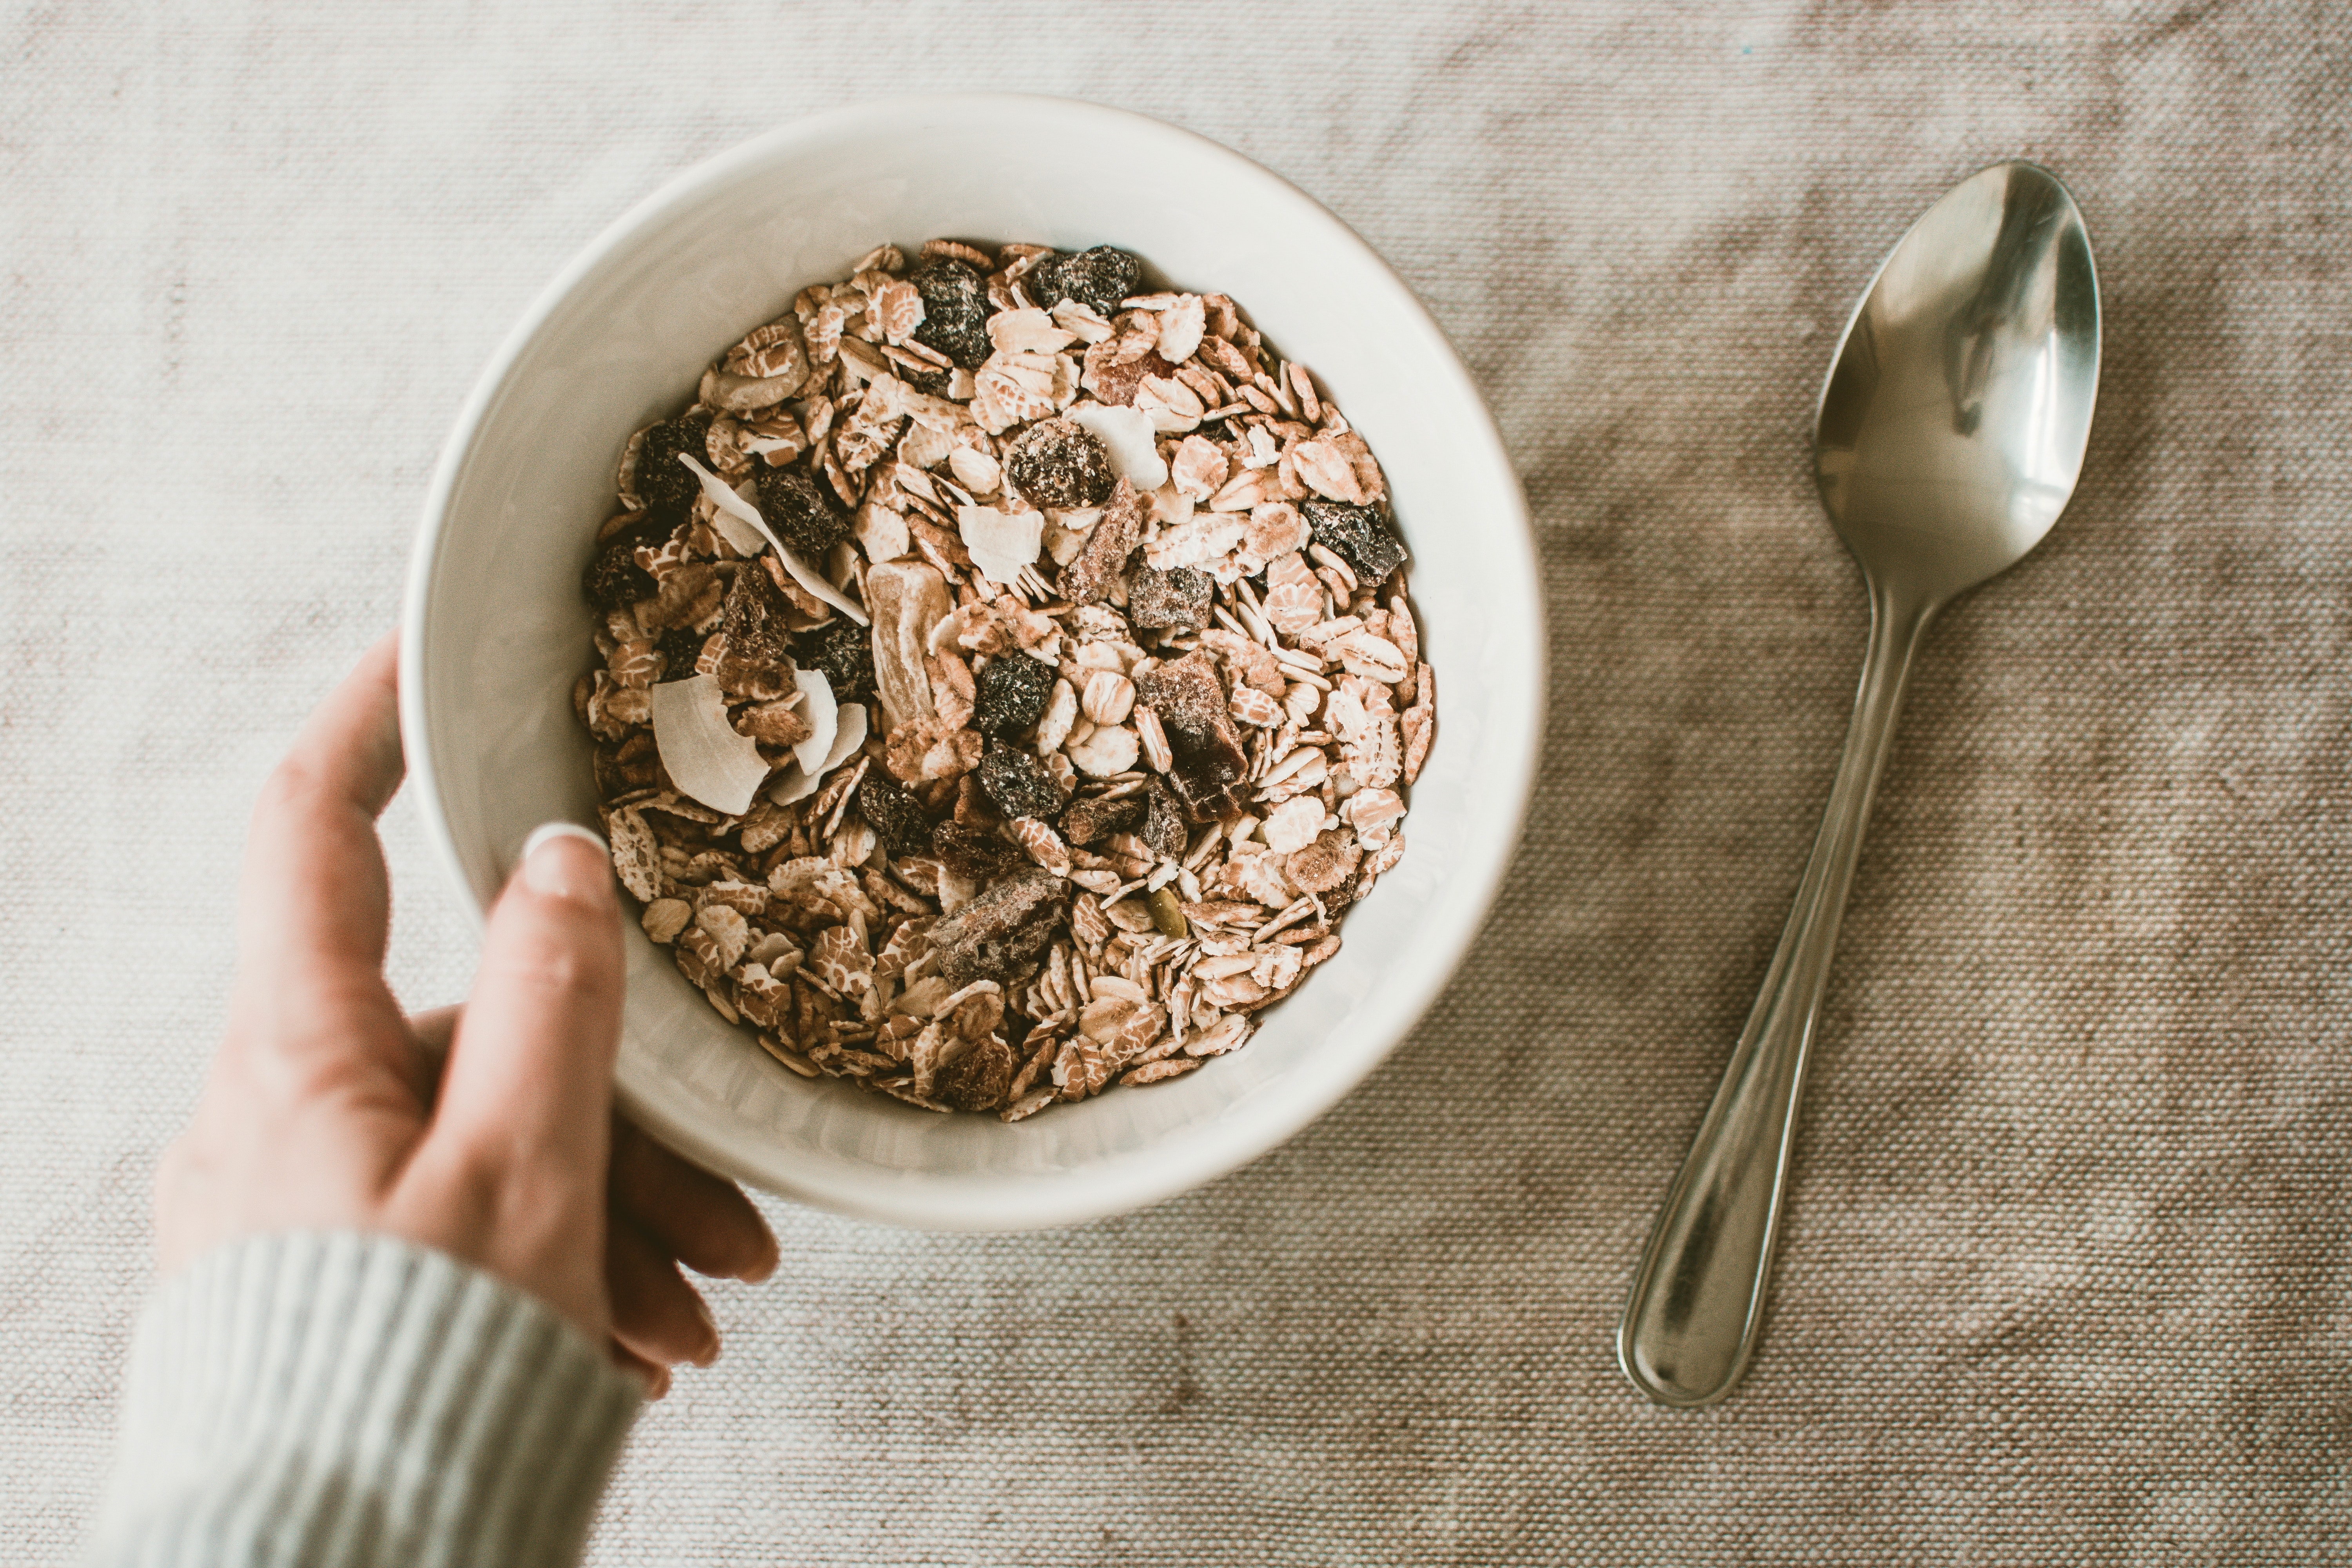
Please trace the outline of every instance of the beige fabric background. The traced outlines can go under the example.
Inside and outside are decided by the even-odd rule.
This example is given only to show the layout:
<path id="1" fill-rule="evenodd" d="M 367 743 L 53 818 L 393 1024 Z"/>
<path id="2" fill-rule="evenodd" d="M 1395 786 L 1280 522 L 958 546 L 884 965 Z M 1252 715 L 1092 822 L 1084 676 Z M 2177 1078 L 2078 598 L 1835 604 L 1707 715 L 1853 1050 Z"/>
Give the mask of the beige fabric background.
<path id="1" fill-rule="evenodd" d="M 121 1348 L 148 1265 L 143 1190 L 214 1042 L 229 953 L 224 917 L 247 802 L 300 714 L 394 615 L 423 482 L 468 383 L 528 298 L 605 222 L 674 171 L 785 118 L 896 89 L 1030 88 L 1141 108 L 1221 139 L 1303 184 L 1365 234 L 1428 299 L 1487 390 L 1527 478 L 1552 607 L 1554 716 L 1524 852 L 1475 958 L 1405 1048 L 1295 1143 L 1214 1186 L 1126 1219 L 1026 1238 L 931 1238 L 781 1208 L 782 1278 L 716 1293 L 730 1353 L 644 1420 L 594 1535 L 595 1563 L 2315 1563 L 2352 1556 L 2352 1080 L 2346 642 L 2352 462 L 2352 30 L 2328 4 L 846 5 L 262 6 L 9 5 L 0 26 L 0 826 L 12 895 L 0 903 L 0 1562 L 56 1563 L 77 1541 L 108 1452 Z M 1856 575 L 1817 512 L 1805 464 L 1811 398 L 1849 301 L 1912 215 L 1979 163 L 2021 153 L 2063 173 L 2092 223 L 2107 310 L 2106 376 L 2080 498 L 2037 557 L 1948 614 L 1928 642 L 1864 856 L 1817 1059 L 1767 1336 L 1744 1393 L 1699 1415 L 1648 1408 L 1616 1376 L 1606 1344 L 1643 1235 L 1759 981 L 1825 794 L 1866 626 Z M 404 800 L 384 828 L 399 889 L 395 978 L 419 1006 L 463 993 L 471 937 Z"/>

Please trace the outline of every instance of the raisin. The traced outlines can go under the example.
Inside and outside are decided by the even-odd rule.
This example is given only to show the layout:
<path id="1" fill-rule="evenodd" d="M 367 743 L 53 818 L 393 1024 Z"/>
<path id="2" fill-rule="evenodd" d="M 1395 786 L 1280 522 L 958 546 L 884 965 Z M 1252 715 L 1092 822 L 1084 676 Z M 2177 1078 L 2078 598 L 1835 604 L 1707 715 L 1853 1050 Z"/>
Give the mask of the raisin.
<path id="1" fill-rule="evenodd" d="M 1007 817 L 1029 816 L 1050 820 L 1062 810 L 1065 795 L 1054 775 L 1032 754 L 999 742 L 992 743 L 977 768 L 978 783 L 990 800 Z"/>
<path id="2" fill-rule="evenodd" d="M 853 519 L 835 508 L 824 493 L 804 471 L 761 466 L 756 479 L 761 514 L 780 540 L 806 563 L 815 566 L 830 548 L 850 534 Z"/>
<path id="3" fill-rule="evenodd" d="M 1113 834 L 1131 831 L 1141 825 L 1146 812 L 1146 801 L 1139 793 L 1115 799 L 1090 797 L 1074 802 L 1064 814 L 1061 826 L 1066 838 L 1073 845 L 1090 846 Z"/>
<path id="4" fill-rule="evenodd" d="M 951 987 L 961 987 L 983 977 L 1005 984 L 1020 984 L 1034 974 L 1064 915 L 1067 884 L 1045 871 L 1032 868 L 995 883 L 935 925 L 930 935 L 940 974 Z"/>
<path id="5" fill-rule="evenodd" d="M 700 491 L 698 476 L 678 460 L 680 454 L 691 455 L 698 462 L 709 463 L 708 439 L 713 417 L 706 413 L 687 415 L 654 426 L 645 433 L 633 475 L 635 490 L 652 510 L 679 510 L 689 507 Z"/>
<path id="6" fill-rule="evenodd" d="M 1027 863 L 1024 851 L 993 832 L 950 819 L 940 822 L 931 831 L 930 853 L 958 874 L 972 881 L 983 883 L 1011 873 Z"/>
<path id="7" fill-rule="evenodd" d="M 859 812 L 893 856 L 919 853 L 930 846 L 930 824 L 920 805 L 905 789 L 871 771 L 857 787 L 857 805 Z"/>
<path id="8" fill-rule="evenodd" d="M 843 617 L 835 619 L 802 639 L 797 656 L 799 667 L 824 674 L 836 702 L 866 699 L 875 692 L 876 669 L 870 630 Z"/>
<path id="9" fill-rule="evenodd" d="M 1003 1039 L 992 1035 L 982 1040 L 940 1069 L 935 1080 L 935 1094 L 944 1103 L 961 1110 L 979 1112 L 996 1109 L 1006 1101 L 1017 1065 L 1011 1047 Z"/>
<path id="10" fill-rule="evenodd" d="M 1041 258 L 1023 279 L 1033 301 L 1048 311 L 1064 299 L 1073 299 L 1108 318 L 1116 312 L 1122 301 L 1136 293 L 1142 268 L 1137 257 L 1108 246 L 1098 246 L 1075 255 L 1058 253 Z"/>
<path id="11" fill-rule="evenodd" d="M 1213 580 L 1205 573 L 1185 565 L 1164 570 L 1146 565 L 1136 571 L 1129 584 L 1128 614 L 1135 627 L 1171 630 L 1198 630 L 1209 625 Z"/>
<path id="12" fill-rule="evenodd" d="M 591 561 L 583 575 L 583 590 L 591 602 L 600 609 L 612 613 L 655 595 L 658 587 L 652 575 L 635 563 L 631 551 L 609 548 L 600 551 Z"/>
<path id="13" fill-rule="evenodd" d="M 908 275 L 907 280 L 915 286 L 924 303 L 924 320 L 914 331 L 915 341 L 943 353 L 964 370 L 978 368 L 994 349 L 986 331 L 986 321 L 992 312 L 982 275 L 965 261 L 936 254 L 924 258 Z"/>
<path id="14" fill-rule="evenodd" d="M 725 599 L 721 628 L 725 638 L 714 674 L 730 695 L 773 699 L 792 689 L 792 641 L 786 623 L 787 602 L 764 568 L 757 563 L 746 563 L 735 572 Z"/>
<path id="15" fill-rule="evenodd" d="M 657 645 L 664 660 L 664 678 L 672 680 L 683 679 L 696 673 L 696 665 L 707 640 L 707 636 L 689 627 L 675 627 L 662 633 Z"/>
<path id="16" fill-rule="evenodd" d="M 1363 586 L 1372 586 L 1383 581 L 1408 558 L 1408 552 L 1375 509 L 1310 498 L 1300 504 L 1310 528 L 1312 539 L 1346 561 Z"/>
<path id="17" fill-rule="evenodd" d="M 1095 434 L 1070 419 L 1056 416 L 1037 421 L 1021 432 L 1007 447 L 1003 467 L 1020 493 L 1037 506 L 1066 510 L 1099 506 L 1111 495 L 1115 480 L 1106 446 Z"/>
<path id="18" fill-rule="evenodd" d="M 600 542 L 583 574 L 582 584 L 584 595 L 598 608 L 611 613 L 654 595 L 658 588 L 651 574 L 636 564 L 634 552 L 640 544 L 657 548 L 669 535 L 677 520 L 671 513 L 657 514 L 648 511 Z"/>
<path id="19" fill-rule="evenodd" d="M 971 727 L 986 734 L 1002 736 L 1024 731 L 1034 725 L 1045 710 L 1056 678 L 1055 669 L 1024 654 L 1008 653 L 996 657 L 979 673 Z"/>

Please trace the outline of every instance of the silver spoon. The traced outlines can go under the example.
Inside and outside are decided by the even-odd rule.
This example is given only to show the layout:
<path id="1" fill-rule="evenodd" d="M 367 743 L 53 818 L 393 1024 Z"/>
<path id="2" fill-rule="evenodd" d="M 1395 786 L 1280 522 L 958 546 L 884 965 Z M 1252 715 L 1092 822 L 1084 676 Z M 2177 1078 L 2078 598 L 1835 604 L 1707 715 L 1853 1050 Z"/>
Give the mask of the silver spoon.
<path id="1" fill-rule="evenodd" d="M 1953 597 L 2012 565 L 2036 545 L 2056 520 L 2078 479 L 2096 392 L 2101 332 L 2095 272 L 2079 209 L 2057 178 L 2032 163 L 2011 162 L 1988 167 L 1955 186 L 1920 218 L 1889 255 L 1847 324 L 1821 397 L 1815 433 L 1815 477 L 1829 518 L 1865 574 L 1873 614 L 1869 643 L 1845 746 L 1822 825 L 1781 939 L 1728 1068 L 1650 1237 L 1618 1334 L 1620 1365 L 1639 1389 L 1664 1405 L 1699 1407 L 1722 1397 L 1739 1379 L 1758 1331 L 1806 1058 L 1869 810 L 1913 655 L 1933 614 Z"/>

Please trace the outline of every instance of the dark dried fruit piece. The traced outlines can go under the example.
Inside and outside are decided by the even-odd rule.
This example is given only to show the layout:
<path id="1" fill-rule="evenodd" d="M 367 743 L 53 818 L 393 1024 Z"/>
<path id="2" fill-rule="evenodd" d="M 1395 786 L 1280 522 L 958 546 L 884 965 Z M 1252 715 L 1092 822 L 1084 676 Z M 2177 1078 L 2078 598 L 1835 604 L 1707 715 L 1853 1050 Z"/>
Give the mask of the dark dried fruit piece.
<path id="1" fill-rule="evenodd" d="M 634 472 L 635 489 L 652 511 L 678 511 L 689 507 L 700 491 L 699 479 L 678 459 L 681 453 L 691 455 L 698 462 L 708 462 L 708 441 L 713 417 L 708 413 L 686 415 L 649 428 L 643 437 Z"/>
<path id="2" fill-rule="evenodd" d="M 930 824 L 921 805 L 904 788 L 871 772 L 857 786 L 857 809 L 893 856 L 919 853 L 929 847 Z"/>
<path id="3" fill-rule="evenodd" d="M 1244 808 L 1237 787 L 1246 765 L 1246 754 L 1228 709 L 1226 695 L 1210 652 L 1197 648 L 1181 658 L 1141 673 L 1135 678 L 1139 702 L 1152 708 L 1168 738 L 1173 763 L 1168 778 L 1192 820 L 1206 821 L 1233 816 Z"/>
<path id="4" fill-rule="evenodd" d="M 729 695 L 770 699 L 782 696 L 792 689 L 793 658 L 791 636 L 786 623 L 787 603 L 765 571 L 749 563 L 735 572 L 724 603 L 721 630 L 726 640 L 714 674 Z"/>
<path id="5" fill-rule="evenodd" d="M 967 263 L 950 257 L 936 255 L 924 258 L 907 277 L 923 298 L 925 320 L 914 330 L 913 340 L 943 353 L 963 369 L 975 369 L 990 356 L 993 347 L 986 330 L 986 321 L 992 312 L 982 274 Z"/>
<path id="6" fill-rule="evenodd" d="M 990 801 L 1007 817 L 1033 816 L 1049 820 L 1061 811 L 1065 797 L 1059 783 L 1036 758 L 1026 752 L 997 742 L 992 744 L 979 764 L 975 776 Z"/>
<path id="7" fill-rule="evenodd" d="M 1111 584 L 1124 573 L 1128 562 L 1140 538 L 1149 505 L 1129 481 L 1121 479 L 1076 557 L 1059 574 L 1059 588 L 1075 604 L 1092 604 L 1106 597 Z"/>
<path id="8" fill-rule="evenodd" d="M 672 680 L 683 679 L 696 672 L 697 662 L 707 640 L 706 636 L 688 626 L 669 628 L 661 634 L 657 645 L 664 660 L 664 679 Z"/>
<path id="9" fill-rule="evenodd" d="M 601 541 L 582 576 L 583 592 L 593 605 L 610 613 L 654 595 L 658 588 L 652 575 L 635 563 L 635 552 L 641 544 L 657 548 L 671 534 L 677 520 L 673 515 L 646 512 Z"/>
<path id="10" fill-rule="evenodd" d="M 871 630 L 839 616 L 801 640 L 796 657 L 800 668 L 823 673 L 837 702 L 866 699 L 875 691 L 875 664 Z"/>
<path id="11" fill-rule="evenodd" d="M 1138 836 L 1155 855 L 1171 858 L 1182 857 L 1188 846 L 1189 837 L 1181 805 L 1167 785 L 1155 776 L 1145 792 L 1146 810 Z"/>
<path id="12" fill-rule="evenodd" d="M 974 882 L 987 882 L 1013 871 L 1029 863 L 1022 850 L 993 832 L 949 819 L 940 822 L 931 831 L 931 853 L 958 874 Z"/>
<path id="13" fill-rule="evenodd" d="M 1099 506 L 1111 495 L 1115 481 L 1107 447 L 1093 432 L 1069 419 L 1057 416 L 1038 421 L 1021 432 L 1006 448 L 1004 468 L 1020 493 L 1037 506 L 1068 510 Z"/>
<path id="14" fill-rule="evenodd" d="M 995 883 L 932 929 L 932 942 L 941 977 L 956 988 L 984 977 L 1008 985 L 1026 981 L 1034 972 L 1063 916 L 1067 883 L 1045 871 L 1032 868 Z"/>
<path id="15" fill-rule="evenodd" d="M 1071 804 L 1063 815 L 1061 827 L 1066 839 L 1073 845 L 1090 846 L 1115 833 L 1129 832 L 1141 825 L 1148 808 L 1143 795 L 1136 794 L 1115 799 L 1097 797 L 1083 798 Z"/>
<path id="16" fill-rule="evenodd" d="M 1300 503 L 1314 542 L 1339 555 L 1353 570 L 1361 584 L 1369 587 L 1382 581 L 1408 558 L 1408 552 L 1376 509 L 1318 499 L 1309 499 Z"/>
<path id="17" fill-rule="evenodd" d="M 1108 246 L 1098 246 L 1076 255 L 1058 253 L 1041 258 L 1024 278 L 1024 289 L 1039 307 L 1049 310 L 1064 299 L 1074 299 L 1106 317 L 1115 313 L 1121 302 L 1134 294 L 1140 279 L 1141 266 L 1137 257 Z"/>
<path id="18" fill-rule="evenodd" d="M 1045 709 L 1056 675 L 1054 668 L 1024 654 L 1008 653 L 992 659 L 977 677 L 977 693 L 971 727 L 987 734 L 1003 736 L 1020 732 L 1034 725 Z"/>
<path id="19" fill-rule="evenodd" d="M 1200 630 L 1210 623 L 1213 581 L 1206 573 L 1184 565 L 1164 570 L 1145 565 L 1135 572 L 1129 586 L 1128 616 L 1135 627 L 1171 630 Z"/>
<path id="20" fill-rule="evenodd" d="M 991 1035 L 940 1068 L 934 1081 L 934 1093 L 940 1100 L 956 1110 L 977 1112 L 997 1109 L 1006 1100 L 1016 1067 L 1014 1054 L 1005 1040 Z"/>
<path id="21" fill-rule="evenodd" d="M 796 468 L 779 468 L 763 466 L 757 469 L 756 485 L 761 516 L 780 540 L 810 565 L 819 565 L 825 552 L 850 533 L 854 520 L 835 509 L 824 493 L 807 474 Z"/>

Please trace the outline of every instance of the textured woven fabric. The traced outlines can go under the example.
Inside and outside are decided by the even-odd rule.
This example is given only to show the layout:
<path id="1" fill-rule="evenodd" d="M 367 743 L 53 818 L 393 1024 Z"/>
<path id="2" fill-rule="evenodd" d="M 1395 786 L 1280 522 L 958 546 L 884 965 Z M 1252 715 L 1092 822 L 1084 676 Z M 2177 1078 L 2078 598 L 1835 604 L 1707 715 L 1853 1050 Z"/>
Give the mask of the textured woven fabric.
<path id="1" fill-rule="evenodd" d="M 715 1292 L 729 1353 L 640 1421 L 588 1549 L 594 1563 L 2324 1563 L 2352 1556 L 2352 998 L 2347 578 L 2352 578 L 2352 28 L 2326 4 L 1324 5 L 259 5 L 215 4 L 10 7 L 0 24 L 0 832 L 16 894 L 0 905 L 0 1562 L 54 1563 L 72 1552 L 103 1476 L 128 1327 L 148 1270 L 144 1189 L 216 1037 L 230 953 L 224 909 L 249 799 L 300 715 L 394 615 L 424 479 L 470 380 L 529 298 L 600 226 L 675 170 L 791 116 L 889 90 L 1011 86 L 1155 111 L 1270 163 L 1357 226 L 1427 298 L 1493 400 L 1532 498 L 1551 610 L 1553 719 L 1525 848 L 1478 952 L 1408 1045 L 1322 1123 L 1243 1173 L 1137 1216 L 1029 1238 L 931 1238 L 779 1209 L 787 1265 L 772 1283 Z M 1745 1388 L 1707 1414 L 1654 1410 L 1619 1380 L 1607 1344 L 1642 1238 L 1763 973 L 1827 788 L 1866 628 L 1857 575 L 1818 512 L 1806 458 L 1811 400 L 1849 303 L 1907 221 L 1959 175 L 2013 153 L 2060 171 L 2091 223 L 2107 309 L 2105 379 L 2079 499 L 2032 560 L 1947 613 L 1926 644 L 1862 863 L 1814 1063 L 1769 1320 Z M 462 994 L 472 940 L 404 801 L 388 816 L 397 984 L 418 1006 Z"/>
<path id="2" fill-rule="evenodd" d="M 642 1399 L 639 1384 L 545 1304 L 444 1254 L 390 1237 L 340 1233 L 257 1236 L 215 1249 L 170 1279 L 142 1312 L 126 1369 L 122 1432 L 105 1505 L 95 1526 L 89 1568 L 400 1568 L 499 1563 L 515 1568 L 567 1568 L 577 1558 L 597 1495 Z"/>

